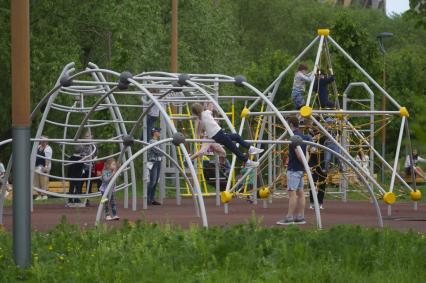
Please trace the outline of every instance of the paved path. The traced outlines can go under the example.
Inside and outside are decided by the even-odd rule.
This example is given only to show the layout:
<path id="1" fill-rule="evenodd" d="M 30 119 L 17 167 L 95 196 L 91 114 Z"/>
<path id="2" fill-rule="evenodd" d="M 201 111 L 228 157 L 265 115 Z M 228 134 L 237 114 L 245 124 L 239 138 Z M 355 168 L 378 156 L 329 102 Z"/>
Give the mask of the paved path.
<path id="1" fill-rule="evenodd" d="M 209 226 L 222 226 L 245 223 L 254 215 L 260 219 L 265 226 L 275 226 L 275 222 L 283 217 L 287 207 L 287 199 L 274 199 L 273 204 L 268 204 L 268 208 L 263 208 L 261 201 L 258 205 L 250 204 L 241 199 L 235 199 L 230 203 L 228 216 L 224 214 L 223 207 L 216 207 L 214 198 L 205 198 Z M 139 210 L 124 209 L 122 203 L 118 203 L 118 211 L 121 219 L 127 219 L 131 221 L 142 220 L 152 223 L 169 223 L 186 227 L 192 224 L 200 225 L 201 219 L 196 217 L 192 199 L 183 199 L 182 206 L 177 206 L 174 199 L 167 199 L 163 206 L 149 206 L 149 210 L 141 210 L 142 204 L 138 203 Z M 350 201 L 346 203 L 339 201 L 326 201 L 325 210 L 321 210 L 323 224 L 325 228 L 340 224 L 357 224 L 367 227 L 377 227 L 377 219 L 374 207 L 367 201 Z M 34 230 L 47 231 L 59 223 L 62 216 L 66 216 L 68 222 L 89 228 L 94 226 L 97 205 L 85 208 L 67 208 L 62 204 L 37 204 L 32 215 L 32 226 Z M 382 203 L 382 214 L 385 220 L 385 226 L 404 231 L 411 229 L 421 232 L 426 233 L 426 204 L 420 204 L 418 210 L 414 212 L 412 203 L 398 203 L 393 206 L 393 217 L 408 218 L 401 220 L 387 219 L 387 208 Z M 12 231 L 12 207 L 5 207 L 4 225 L 7 230 Z M 315 216 L 313 210 L 307 209 L 306 214 L 307 224 L 302 227 L 315 228 Z M 118 221 L 108 222 L 108 225 L 121 226 L 122 220 Z"/>

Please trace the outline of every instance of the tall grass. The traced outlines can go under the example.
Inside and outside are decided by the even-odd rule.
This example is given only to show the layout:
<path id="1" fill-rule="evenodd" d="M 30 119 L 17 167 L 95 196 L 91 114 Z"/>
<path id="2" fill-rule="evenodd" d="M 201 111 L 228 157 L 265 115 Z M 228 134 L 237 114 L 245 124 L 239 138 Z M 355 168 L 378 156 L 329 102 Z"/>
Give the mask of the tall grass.
<path id="1" fill-rule="evenodd" d="M 121 229 L 107 229 L 106 227 L 85 231 L 64 222 L 49 233 L 33 233 L 33 265 L 28 271 L 19 271 L 14 266 L 11 254 L 11 235 L 0 231 L 0 282 L 28 281 L 33 282 L 231 282 L 423 282 L 426 277 L 426 242 L 425 235 L 412 232 L 405 233 L 389 230 L 366 229 L 352 226 L 339 226 L 326 231 L 300 230 L 295 227 L 281 228 L 264 228 L 253 221 L 245 225 L 239 225 L 227 228 L 211 228 L 207 230 L 195 227 L 185 230 L 167 225 L 158 226 L 150 224 L 125 222 Z"/>

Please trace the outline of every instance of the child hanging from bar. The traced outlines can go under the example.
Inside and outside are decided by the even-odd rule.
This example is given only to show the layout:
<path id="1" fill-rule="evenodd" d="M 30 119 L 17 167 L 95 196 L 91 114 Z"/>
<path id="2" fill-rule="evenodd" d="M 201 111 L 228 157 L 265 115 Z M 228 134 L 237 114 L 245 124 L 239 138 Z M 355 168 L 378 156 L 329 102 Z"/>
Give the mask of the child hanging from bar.
<path id="1" fill-rule="evenodd" d="M 298 69 L 294 77 L 293 85 L 292 89 L 291 98 L 297 110 L 298 110 L 305 105 L 304 92 L 305 94 L 305 86 L 307 82 L 311 82 L 313 80 L 314 76 L 310 73 L 308 73 L 308 69 L 307 65 L 302 63 L 298 67 Z"/>
<path id="2" fill-rule="evenodd" d="M 258 162 L 250 160 L 247 155 L 242 153 L 234 143 L 235 142 L 239 143 L 244 148 L 248 149 L 248 154 L 253 155 L 259 154 L 263 152 L 263 149 L 259 149 L 249 144 L 249 143 L 242 139 L 242 137 L 236 133 L 226 133 L 219 125 L 214 118 L 211 110 L 205 110 L 203 106 L 198 103 L 194 103 L 191 107 L 191 111 L 197 118 L 201 123 L 205 131 L 208 138 L 213 139 L 217 143 L 222 145 L 236 155 L 238 159 L 244 163 L 246 167 L 256 167 L 260 164 Z"/>
<path id="3" fill-rule="evenodd" d="M 121 219 L 117 216 L 117 212 L 114 193 L 115 193 L 115 183 L 110 192 L 110 197 L 104 195 L 107 187 L 111 180 L 114 175 L 115 175 L 118 168 L 118 164 L 114 158 L 109 158 L 106 162 L 103 169 L 102 174 L 102 184 L 99 191 L 103 194 L 101 202 L 104 203 L 105 217 L 106 221 L 117 220 Z M 112 211 L 112 217 L 109 212 L 109 211 L 110 207 Z"/>
<path id="4" fill-rule="evenodd" d="M 200 149 L 194 154 L 190 157 L 191 161 L 210 153 L 216 153 L 219 157 L 219 161 L 222 166 L 225 164 L 226 152 L 222 145 L 215 143 L 207 142 L 203 142 Z M 195 129 L 196 127 L 196 138 L 204 139 L 208 138 L 205 128 L 201 120 L 197 118 Z M 217 116 L 217 112 L 214 107 L 213 103 L 206 103 L 204 107 L 207 110 L 211 111 L 213 118 Z"/>
<path id="5" fill-rule="evenodd" d="M 318 70 L 316 75 L 315 78 L 313 89 L 318 93 L 320 108 L 335 108 L 335 103 L 329 101 L 328 89 L 328 85 L 332 83 L 334 81 L 334 77 L 333 75 L 327 76 L 323 70 Z M 330 71 L 331 73 L 331 68 Z"/>

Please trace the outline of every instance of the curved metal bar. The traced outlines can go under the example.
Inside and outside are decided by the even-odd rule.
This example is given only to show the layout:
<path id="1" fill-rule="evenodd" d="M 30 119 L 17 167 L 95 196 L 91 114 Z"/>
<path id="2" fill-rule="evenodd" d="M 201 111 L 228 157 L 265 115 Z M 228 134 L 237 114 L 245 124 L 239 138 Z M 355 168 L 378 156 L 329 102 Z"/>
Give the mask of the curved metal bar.
<path id="1" fill-rule="evenodd" d="M 155 149 L 161 152 L 166 157 L 167 157 L 178 170 L 185 180 L 192 194 L 193 200 L 194 200 L 195 210 L 197 217 L 201 217 L 200 216 L 198 208 L 198 203 L 197 199 L 195 195 L 194 189 L 190 180 L 183 169 L 175 159 L 169 154 L 165 151 L 158 147 L 154 147 L 157 148 Z M 146 142 L 141 140 L 135 140 L 135 142 L 143 145 L 147 146 L 150 144 Z"/>
<path id="2" fill-rule="evenodd" d="M 130 165 L 130 173 L 132 181 L 132 210 L 136 212 L 137 206 L 137 195 L 136 178 L 135 167 L 133 161 Z M 123 117 L 122 117 L 120 109 L 117 105 L 117 101 L 112 93 L 107 99 L 107 103 L 115 105 L 110 108 L 111 114 L 113 118 L 118 120 L 123 121 Z M 127 135 L 127 131 L 126 127 L 123 123 L 119 123 L 116 127 L 117 134 L 121 131 L 122 135 Z M 101 72 L 93 73 L 92 72 L 92 76 L 98 81 L 106 82 L 105 78 Z M 133 155 L 131 147 L 127 147 L 127 153 L 129 157 Z M 99 69 L 95 64 L 89 63 L 88 65 L 90 68 Z M 128 205 L 128 198 L 126 190 L 125 199 L 125 205 Z M 105 90 L 109 90 L 110 89 L 108 85 L 104 85 Z M 120 148 L 123 148 L 125 146 L 122 144 L 120 144 Z"/>
<path id="3" fill-rule="evenodd" d="M 63 127 L 76 128 L 80 128 L 81 125 L 73 124 L 67 124 L 56 122 L 49 120 L 46 119 L 46 123 L 57 126 Z M 97 127 L 106 126 L 110 124 L 111 123 L 106 122 L 102 122 L 102 123 L 95 124 L 91 124 L 83 125 L 84 128 L 93 128 Z M 71 113 L 73 112 L 69 112 L 67 113 Z"/>
<path id="4" fill-rule="evenodd" d="M 173 140 L 172 138 L 168 138 L 151 144 L 141 149 L 135 153 L 127 160 L 120 167 L 112 177 L 109 182 L 103 194 L 103 198 L 108 198 L 110 197 L 110 193 L 112 189 L 114 184 L 119 176 L 123 171 L 130 163 L 131 162 L 138 157 L 148 150 L 155 147 L 167 142 L 171 142 Z M 99 204 L 96 217 L 95 224 L 96 225 L 99 223 L 104 205 L 103 201 L 101 200 Z"/>
<path id="5" fill-rule="evenodd" d="M 112 88 L 98 99 L 89 112 L 87 112 L 78 129 L 74 137 L 75 141 L 76 140 L 80 137 L 83 130 L 84 126 L 91 115 L 95 110 L 99 104 L 101 104 L 106 98 L 107 97 L 114 92 L 116 88 L 118 88 L 119 87 L 115 86 Z"/>
<path id="6" fill-rule="evenodd" d="M 33 187 L 34 190 L 41 193 L 55 197 L 62 198 L 77 198 L 82 199 L 89 198 L 93 198 L 98 197 L 103 195 L 99 192 L 87 194 L 75 194 L 57 193 L 46 190 L 41 189 L 36 187 Z M 131 185 L 131 183 L 127 184 L 122 184 L 118 186 L 117 186 L 116 190 L 118 191 L 122 190 Z"/>
<path id="7" fill-rule="evenodd" d="M 51 96 L 52 95 L 58 91 L 61 87 L 60 83 L 60 79 L 65 73 L 69 73 L 75 70 L 74 68 L 75 64 L 74 62 L 70 62 L 64 67 L 61 73 L 61 74 L 57 80 L 56 84 L 53 89 L 48 92 L 36 106 L 32 112 L 30 116 L 30 120 L 33 120 L 35 117 L 37 112 L 41 107 L 43 105 L 46 103 L 47 103 Z"/>
<path id="8" fill-rule="evenodd" d="M 12 142 L 12 139 L 8 139 L 6 140 L 0 141 L 0 146 L 3 146 L 4 145 Z"/>
<path id="9" fill-rule="evenodd" d="M 187 163 L 193 179 L 198 200 L 200 212 L 203 224 L 204 227 L 208 227 L 208 223 L 205 209 L 204 200 L 202 195 L 198 178 L 193 165 L 190 159 L 190 157 L 184 144 L 180 144 L 179 146 L 182 153 Z M 161 106 L 160 104 L 150 92 L 143 86 L 134 80 L 129 78 L 129 82 L 134 84 L 138 88 L 142 91 L 155 103 L 164 119 L 170 128 L 172 133 L 178 133 L 173 123 L 165 110 Z"/>

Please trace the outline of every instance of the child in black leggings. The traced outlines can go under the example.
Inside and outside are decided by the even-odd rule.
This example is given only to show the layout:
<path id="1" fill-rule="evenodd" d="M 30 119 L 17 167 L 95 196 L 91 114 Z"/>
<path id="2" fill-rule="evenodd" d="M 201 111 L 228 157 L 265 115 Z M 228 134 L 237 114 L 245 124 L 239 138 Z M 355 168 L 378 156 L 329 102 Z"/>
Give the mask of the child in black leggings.
<path id="1" fill-rule="evenodd" d="M 203 106 L 198 103 L 194 103 L 191 107 L 192 114 L 196 116 L 199 120 L 199 127 L 203 127 L 206 133 L 207 137 L 212 139 L 216 142 L 222 145 L 236 155 L 238 159 L 245 163 L 245 167 L 256 167 L 260 164 L 258 162 L 250 160 L 246 154 L 242 153 L 234 143 L 235 142 L 239 143 L 244 148 L 248 149 L 248 154 L 253 155 L 259 154 L 263 152 L 263 149 L 259 149 L 255 147 L 250 145 L 249 143 L 242 139 L 242 137 L 236 133 L 226 133 L 219 125 L 213 117 L 211 110 L 205 110 Z"/>

